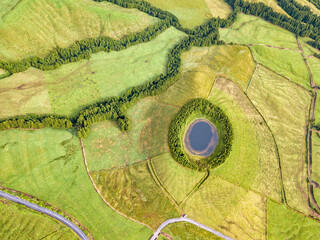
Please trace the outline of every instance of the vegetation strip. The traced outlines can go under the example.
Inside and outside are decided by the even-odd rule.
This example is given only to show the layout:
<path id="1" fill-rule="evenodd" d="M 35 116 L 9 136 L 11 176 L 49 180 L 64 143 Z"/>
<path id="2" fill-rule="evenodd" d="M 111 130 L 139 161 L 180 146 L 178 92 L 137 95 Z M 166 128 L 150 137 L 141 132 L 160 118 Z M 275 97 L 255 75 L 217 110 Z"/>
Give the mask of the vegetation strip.
<path id="1" fill-rule="evenodd" d="M 79 228 L 73 223 L 62 216 L 52 211 L 29 202 L 25 200 L 19 198 L 13 195 L 0 191 L 0 196 L 9 200 L 25 206 L 34 210 L 45 214 L 56 219 L 67 226 L 73 231 L 83 240 L 89 240 L 89 238 L 82 232 L 80 228 Z"/>
<path id="2" fill-rule="evenodd" d="M 298 20 L 289 18 L 283 14 L 277 13 L 262 3 L 249 3 L 241 1 L 226 0 L 234 9 L 233 13 L 227 19 L 213 18 L 206 23 L 192 30 L 181 27 L 177 18 L 172 14 L 168 12 L 154 7 L 146 1 L 124 0 L 105 0 L 126 8 L 136 8 L 152 16 L 163 20 L 142 32 L 129 35 L 120 40 L 115 40 L 105 37 L 78 41 L 72 46 L 68 48 L 60 48 L 56 49 L 45 58 L 34 57 L 15 62 L 0 63 L 0 67 L 6 70 L 10 73 L 22 71 L 31 66 L 46 70 L 55 68 L 65 63 L 74 62 L 85 58 L 89 58 L 91 54 L 100 51 L 109 51 L 113 50 L 118 51 L 134 44 L 148 41 L 170 26 L 173 26 L 182 31 L 186 32 L 189 36 L 185 38 L 170 51 L 166 75 L 161 74 L 149 82 L 143 85 L 131 88 L 119 97 L 110 97 L 103 101 L 90 106 L 81 111 L 72 121 L 72 127 L 77 128 L 79 138 L 85 138 L 90 132 L 90 127 L 93 123 L 105 120 L 116 120 L 122 132 L 130 129 L 130 122 L 124 111 L 131 105 L 138 100 L 144 97 L 157 95 L 168 87 L 178 79 L 180 72 L 182 52 L 189 50 L 193 46 L 210 46 L 216 44 L 225 44 L 219 38 L 218 28 L 222 28 L 229 27 L 234 21 L 239 11 L 261 17 L 292 32 L 302 36 L 308 36 L 316 40 L 319 36 L 319 31 L 309 24 L 303 24 Z M 7 126 L 10 124 L 3 124 L 7 119 L 0 122 L 3 130 L 11 128 L 26 128 L 22 123 L 26 117 L 27 124 L 38 120 L 32 115 L 24 117 L 20 117 L 18 121 L 13 118 L 13 126 Z M 317 48 L 317 41 L 308 43 Z M 104 0 L 95 0 L 101 2 Z"/>

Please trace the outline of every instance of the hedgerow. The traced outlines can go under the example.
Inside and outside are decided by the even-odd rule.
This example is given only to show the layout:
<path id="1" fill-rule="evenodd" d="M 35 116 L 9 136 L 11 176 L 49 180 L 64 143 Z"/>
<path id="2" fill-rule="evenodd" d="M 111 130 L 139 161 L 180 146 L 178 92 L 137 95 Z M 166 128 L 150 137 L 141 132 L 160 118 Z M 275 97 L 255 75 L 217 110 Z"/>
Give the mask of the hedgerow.
<path id="1" fill-rule="evenodd" d="M 294 33 L 300 36 L 307 36 L 313 39 L 309 44 L 319 49 L 320 47 L 320 40 L 318 24 L 318 20 L 312 15 L 309 16 L 314 20 L 308 20 L 308 14 L 312 14 L 306 9 L 298 7 L 293 11 L 303 11 L 305 23 L 293 18 L 290 18 L 283 14 L 275 12 L 269 7 L 262 3 L 251 3 L 240 0 L 226 0 L 234 9 L 233 13 L 227 19 L 213 18 L 206 23 L 193 29 L 186 29 L 181 26 L 178 19 L 170 12 L 154 7 L 149 3 L 145 1 L 125 0 L 94 0 L 98 2 L 107 1 L 121 6 L 127 8 L 136 8 L 154 17 L 161 18 L 160 22 L 140 32 L 128 35 L 118 41 L 107 37 L 101 37 L 94 39 L 89 39 L 78 41 L 70 47 L 66 48 L 58 48 L 54 50 L 45 58 L 33 57 L 14 62 L 0 62 L 0 68 L 5 69 L 9 74 L 24 71 L 30 67 L 34 67 L 43 70 L 52 70 L 64 64 L 90 58 L 91 54 L 101 51 L 119 51 L 133 45 L 149 41 L 171 26 L 185 32 L 189 35 L 182 40 L 169 52 L 166 74 L 161 74 L 146 84 L 128 89 L 125 93 L 118 97 L 110 97 L 93 105 L 87 107 L 71 120 L 67 118 L 69 123 L 61 124 L 61 117 L 50 115 L 52 123 L 48 124 L 41 118 L 46 116 L 31 115 L 4 120 L 0 122 L 1 129 L 12 128 L 29 128 L 32 124 L 38 128 L 45 126 L 76 128 L 81 139 L 89 135 L 91 124 L 101 121 L 108 120 L 116 120 L 122 132 L 130 129 L 130 122 L 124 111 L 134 103 L 144 97 L 157 95 L 166 89 L 179 78 L 181 63 L 181 54 L 194 46 L 198 47 L 224 44 L 224 42 L 219 40 L 219 28 L 229 27 L 235 20 L 238 12 L 242 12 L 261 17 Z"/>
<path id="2" fill-rule="evenodd" d="M 205 99 L 201 98 L 197 98 L 190 101 L 182 107 L 174 117 L 169 127 L 168 141 L 171 153 L 174 159 L 181 164 L 187 167 L 197 170 L 202 171 L 219 166 L 226 160 L 230 153 L 233 139 L 233 131 L 232 126 L 227 116 L 221 109 Z M 204 116 L 214 124 L 219 133 L 219 142 L 214 152 L 209 157 L 199 160 L 195 160 L 185 152 L 182 138 L 183 132 L 190 117 L 195 115 L 200 115 Z"/>

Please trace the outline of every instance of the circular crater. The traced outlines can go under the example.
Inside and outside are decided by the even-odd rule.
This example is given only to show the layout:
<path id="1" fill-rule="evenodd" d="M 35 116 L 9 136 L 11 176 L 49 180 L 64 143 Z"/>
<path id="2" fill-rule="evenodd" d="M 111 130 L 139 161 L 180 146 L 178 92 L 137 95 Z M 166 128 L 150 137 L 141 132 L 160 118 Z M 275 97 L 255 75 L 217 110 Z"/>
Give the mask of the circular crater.
<path id="1" fill-rule="evenodd" d="M 233 129 L 228 117 L 223 111 L 223 110 L 206 99 L 200 98 L 196 98 L 185 104 L 175 115 L 170 123 L 168 137 L 168 142 L 171 154 L 176 161 L 185 166 L 200 171 L 205 171 L 223 164 L 230 154 L 233 140 Z"/>
<path id="2" fill-rule="evenodd" d="M 203 157 L 209 157 L 213 152 L 217 146 L 219 138 L 218 133 L 216 127 L 212 123 L 205 119 L 197 119 L 190 124 L 188 128 L 184 137 L 184 144 L 187 151 L 191 154 Z"/>

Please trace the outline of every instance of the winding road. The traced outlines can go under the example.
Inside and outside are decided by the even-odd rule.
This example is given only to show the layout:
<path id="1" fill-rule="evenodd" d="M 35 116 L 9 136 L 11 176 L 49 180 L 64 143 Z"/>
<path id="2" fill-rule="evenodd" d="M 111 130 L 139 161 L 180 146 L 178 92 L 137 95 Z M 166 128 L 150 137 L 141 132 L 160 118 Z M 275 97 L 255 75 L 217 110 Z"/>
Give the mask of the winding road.
<path id="1" fill-rule="evenodd" d="M 166 221 L 162 223 L 155 233 L 152 236 L 149 240 L 156 240 L 160 234 L 162 229 L 166 227 L 167 225 L 178 222 L 188 222 L 208 231 L 224 239 L 229 240 L 233 240 L 232 238 L 228 237 L 223 234 L 208 227 L 204 225 L 189 218 L 185 217 L 181 217 L 179 218 L 173 218 Z"/>
<path id="2" fill-rule="evenodd" d="M 56 219 L 64 224 L 77 234 L 82 240 L 89 240 L 89 238 L 84 234 L 80 228 L 79 228 L 73 223 L 57 213 L 45 208 L 39 206 L 35 204 L 29 202 L 13 195 L 0 191 L 0 197 L 2 197 L 6 199 L 17 203 L 25 206 L 34 210 L 45 214 Z"/>

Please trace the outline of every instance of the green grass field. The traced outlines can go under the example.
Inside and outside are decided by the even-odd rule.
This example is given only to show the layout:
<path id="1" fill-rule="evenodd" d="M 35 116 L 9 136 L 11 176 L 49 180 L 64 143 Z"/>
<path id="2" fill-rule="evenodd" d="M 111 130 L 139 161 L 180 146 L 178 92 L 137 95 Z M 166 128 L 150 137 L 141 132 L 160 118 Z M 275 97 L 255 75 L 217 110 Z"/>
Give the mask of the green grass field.
<path id="1" fill-rule="evenodd" d="M 306 160 L 306 130 L 309 106 L 311 102 L 311 94 L 306 90 L 263 67 L 260 65 L 256 71 L 248 91 L 249 97 L 265 119 L 271 130 L 276 140 L 279 151 L 283 177 L 283 182 L 288 203 L 292 207 L 305 213 L 309 213 L 309 209 L 307 203 Z"/>
<path id="2" fill-rule="evenodd" d="M 270 132 L 259 114 L 246 96 L 235 83 L 224 79 L 217 79 L 209 99 L 213 103 L 222 108 L 231 121 L 234 133 L 234 140 L 231 153 L 225 163 L 215 169 L 211 170 L 212 175 L 218 176 L 243 187 L 259 193 L 265 196 L 269 196 L 277 201 L 281 201 L 281 185 L 275 146 Z"/>
<path id="3" fill-rule="evenodd" d="M 222 28 L 219 30 L 221 39 L 227 42 L 232 42 L 242 44 L 265 44 L 273 46 L 289 48 L 294 49 L 298 49 L 296 38 L 294 34 L 282 28 L 272 24 L 260 18 L 253 16 L 242 14 L 238 14 L 235 23 L 231 27 L 227 28 Z"/>
<path id="4" fill-rule="evenodd" d="M 168 234 L 176 240 L 221 240 L 223 239 L 207 231 L 192 224 L 185 222 L 179 222 L 177 223 L 171 224 L 164 228 L 163 231 L 164 232 Z"/>
<path id="5" fill-rule="evenodd" d="M 273 70 L 278 73 L 288 78 L 292 81 L 306 88 L 310 87 L 309 75 L 305 64 L 302 57 L 301 53 L 292 51 L 271 48 L 264 46 L 252 46 L 251 48 L 254 56 L 258 62 Z"/>
<path id="6" fill-rule="evenodd" d="M 266 202 L 265 198 L 246 189 L 222 179 L 219 177 L 211 176 L 202 186 L 199 190 L 192 195 L 185 203 L 183 207 L 188 216 L 189 217 L 218 231 L 231 238 L 239 240 L 256 239 L 266 239 L 265 233 L 266 231 Z"/>
<path id="7" fill-rule="evenodd" d="M 29 0 L 19 1 L 17 5 L 10 10 L 14 5 L 6 0 L 0 2 L 0 15 L 2 11 L 6 11 L 5 17 L 2 14 L 2 20 L 0 23 L 0 33 L 1 37 L 0 44 L 0 61 L 18 60 L 30 56 L 44 56 L 57 46 L 62 47 L 66 47 L 72 44 L 77 40 L 102 36 L 106 36 L 114 38 L 119 38 L 129 33 L 140 31 L 159 20 L 150 16 L 135 9 L 126 9 L 107 2 L 100 3 L 89 0 L 82 0 L 78 1 L 74 0 Z"/>
<path id="8" fill-rule="evenodd" d="M 149 81 L 161 73 L 166 73 L 166 66 L 169 50 L 185 35 L 181 32 L 173 28 L 170 28 L 151 41 L 146 43 L 139 44 L 119 52 L 112 52 L 108 53 L 102 52 L 95 54 L 88 60 L 83 60 L 79 62 L 65 65 L 53 71 L 44 72 L 45 82 L 46 82 L 52 107 L 52 112 L 59 114 L 75 114 L 85 106 L 110 96 L 114 96 L 119 95 L 129 88 Z"/>
<path id="9" fill-rule="evenodd" d="M 317 92 L 318 96 L 317 98 L 315 110 L 315 123 L 316 125 L 320 125 L 320 99 L 319 95 L 320 93 L 318 90 Z"/>
<path id="10" fill-rule="evenodd" d="M 170 28 L 148 43 L 139 44 L 119 52 L 112 52 L 108 53 L 102 52 L 93 55 L 90 59 L 64 65 L 57 69 L 50 71 L 41 71 L 31 68 L 24 72 L 15 74 L 0 81 L 0 102 L 6 103 L 0 110 L 0 118 L 29 113 L 54 113 L 62 115 L 74 115 L 88 105 L 104 99 L 109 96 L 119 95 L 130 87 L 142 84 L 152 79 L 161 73 L 165 73 L 167 60 L 169 51 L 185 34 L 173 28 Z"/>
<path id="11" fill-rule="evenodd" d="M 316 132 L 313 132 L 312 135 L 312 180 L 318 183 L 320 183 L 320 144 L 320 134 Z M 319 193 L 319 189 L 315 189 L 315 192 Z M 320 198 L 319 199 L 320 201 Z"/>
<path id="12" fill-rule="evenodd" d="M 165 196 L 152 177 L 146 161 L 134 164 L 125 168 L 117 168 L 106 170 L 101 170 L 91 174 L 97 187 L 105 199 L 115 208 L 133 218 L 145 223 L 154 228 L 159 227 L 161 223 L 170 218 L 178 217 L 180 216 L 179 212 L 175 207 L 171 200 Z"/>
<path id="13" fill-rule="evenodd" d="M 312 240 L 320 238 L 320 223 L 299 213 L 293 211 L 282 205 L 268 199 L 267 204 L 267 221 L 268 223 L 267 236 L 269 240 L 289 240 L 287 239 L 296 240 Z"/>
<path id="14" fill-rule="evenodd" d="M 56 220 L 45 215 L 43 215 L 37 212 L 0 197 L 0 238 L 9 240 L 24 239 L 45 239 L 60 240 L 79 239 L 70 229 L 63 224 Z"/>
<path id="15" fill-rule="evenodd" d="M 128 114 L 131 121 L 132 129 L 128 132 L 125 133 L 121 132 L 115 122 L 107 121 L 93 125 L 90 135 L 84 140 L 84 145 L 86 153 L 88 165 L 90 172 L 108 168 L 125 166 L 150 158 L 155 157 L 161 154 L 169 151 L 167 140 L 168 129 L 171 119 L 178 109 L 175 107 L 163 104 L 157 103 L 154 98 L 146 98 L 139 101 L 139 102 L 129 109 Z"/>
<path id="16" fill-rule="evenodd" d="M 193 28 L 204 23 L 213 16 L 216 17 L 226 18 L 231 12 L 231 7 L 227 3 L 222 0 L 162 0 L 146 0 L 154 6 L 170 12 L 176 16 L 179 20 L 182 26 L 188 28 Z"/>
<path id="17" fill-rule="evenodd" d="M 253 73 L 255 66 L 250 50 L 246 46 L 233 45 L 235 46 L 227 45 L 222 46 L 202 47 L 203 48 L 193 47 L 190 51 L 186 52 L 182 55 L 182 74 L 178 81 L 175 83 L 163 93 L 158 96 L 158 101 L 177 105 L 181 106 L 192 98 L 199 97 L 207 98 L 214 82 L 216 76 L 224 76 L 231 79 L 240 85 L 244 89 L 245 89 Z"/>
<path id="18" fill-rule="evenodd" d="M 170 153 L 166 153 L 151 160 L 157 176 L 166 189 L 177 202 L 181 203 L 196 186 L 205 176 L 206 174 L 202 172 L 196 171 L 185 167 L 173 159 Z"/>
<path id="19" fill-rule="evenodd" d="M 320 84 L 320 59 L 319 59 L 315 57 L 311 57 L 307 59 L 308 62 L 312 73 L 313 75 L 313 77 L 315 84 L 319 86 Z"/>
<path id="20" fill-rule="evenodd" d="M 4 186 L 24 192 L 43 200 L 66 212 L 83 224 L 91 233 L 97 239 L 148 239 L 152 234 L 151 230 L 120 215 L 107 206 L 95 191 L 85 169 L 83 157 L 81 152 L 79 140 L 75 137 L 75 133 L 64 130 L 55 130 L 50 128 L 46 128 L 41 130 L 9 130 L 0 132 L 0 181 Z"/>
<path id="21" fill-rule="evenodd" d="M 25 72 L 15 74 L 10 77 L 0 80 L 0 101 L 2 104 L 0 110 L 0 118 L 10 117 L 16 115 L 22 115 L 28 113 L 43 114 L 51 112 L 51 106 L 48 91 L 45 84 L 42 71 L 34 69 L 30 69 Z"/>

